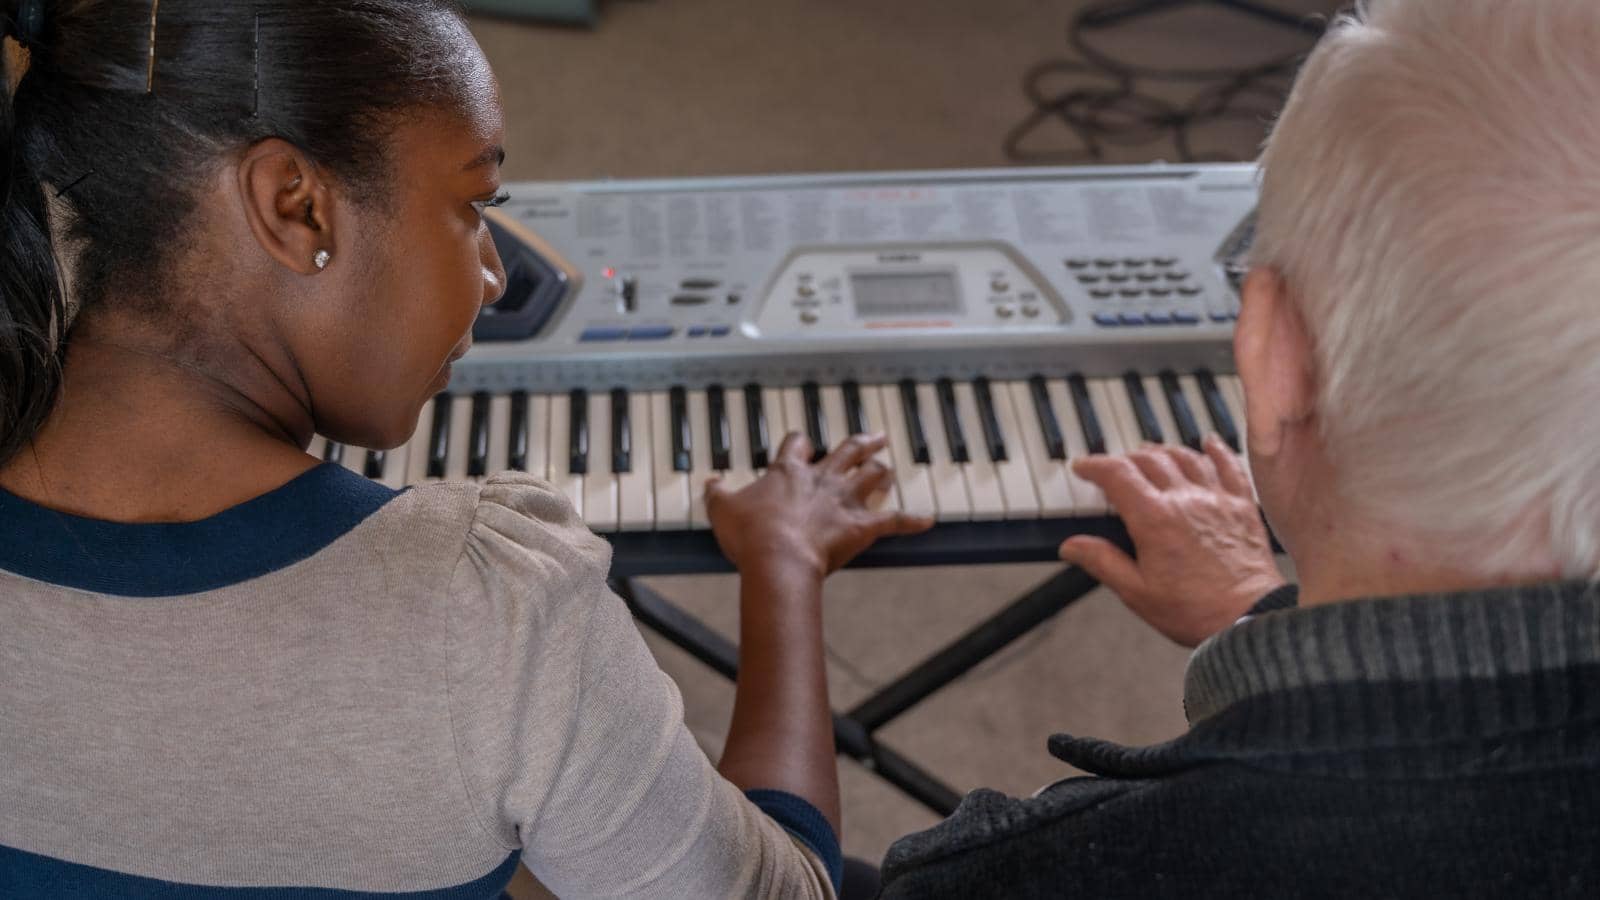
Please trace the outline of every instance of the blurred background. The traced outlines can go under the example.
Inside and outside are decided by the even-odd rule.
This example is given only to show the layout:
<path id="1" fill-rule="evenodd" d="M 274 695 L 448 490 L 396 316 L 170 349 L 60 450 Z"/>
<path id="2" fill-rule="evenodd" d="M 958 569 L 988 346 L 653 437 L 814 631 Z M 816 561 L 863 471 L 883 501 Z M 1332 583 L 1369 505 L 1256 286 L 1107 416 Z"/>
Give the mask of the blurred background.
<path id="1" fill-rule="evenodd" d="M 1309 16 L 1309 27 L 1289 27 L 1208 0 L 657 0 L 480 0 L 472 26 L 501 81 L 508 121 L 507 180 L 557 180 L 1253 159 L 1317 27 L 1342 5 L 1338 0 L 1262 0 L 1294 21 Z M 1044 750 L 1047 737 L 1059 731 L 1145 745 L 1174 737 L 1184 729 L 1180 685 L 1187 653 L 1151 632 L 1102 589 L 881 732 L 884 741 L 963 792 L 983 785 L 1021 796 L 1073 773 Z M 851 705 L 1052 574 L 1050 565 L 844 573 L 829 583 L 826 602 L 831 682 L 836 708 Z M 934 825 L 936 817 L 851 762 L 843 762 L 845 852 L 876 862 L 896 837 Z M 664 668 L 683 688 L 690 726 L 715 760 L 731 712 L 732 686 L 647 633 Z M 731 637 L 737 628 L 737 586 L 727 577 L 654 579 L 650 585 Z M 514 887 L 518 897 L 540 896 L 523 873 Z M 1132 6 L 1140 15 L 1103 25 Z"/>

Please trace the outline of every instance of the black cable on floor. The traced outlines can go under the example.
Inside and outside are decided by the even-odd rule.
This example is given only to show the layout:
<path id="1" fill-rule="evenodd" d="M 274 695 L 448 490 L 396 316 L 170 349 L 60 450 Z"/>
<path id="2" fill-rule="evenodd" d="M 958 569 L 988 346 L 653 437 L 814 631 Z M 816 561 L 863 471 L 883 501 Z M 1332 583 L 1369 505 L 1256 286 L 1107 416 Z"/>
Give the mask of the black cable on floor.
<path id="1" fill-rule="evenodd" d="M 1227 154 L 1208 153 L 1195 147 L 1195 129 L 1215 122 L 1248 120 L 1265 123 L 1280 110 L 1310 44 L 1287 54 L 1250 66 L 1207 68 L 1153 67 L 1121 61 L 1093 45 L 1088 34 L 1109 29 L 1093 24 L 1113 8 L 1126 8 L 1128 0 L 1103 0 L 1078 12 L 1067 29 L 1068 44 L 1078 58 L 1048 61 L 1029 68 L 1023 80 L 1023 90 L 1034 109 L 1005 136 L 1004 151 L 1010 160 L 1030 164 L 1077 164 L 1103 161 L 1109 146 L 1135 146 L 1170 140 L 1178 162 L 1223 161 Z M 1058 121 L 1077 137 L 1080 146 L 1034 149 L 1026 145 L 1043 126 Z M 1147 92 L 1151 83 L 1192 85 L 1197 91 L 1186 103 L 1174 103 Z"/>

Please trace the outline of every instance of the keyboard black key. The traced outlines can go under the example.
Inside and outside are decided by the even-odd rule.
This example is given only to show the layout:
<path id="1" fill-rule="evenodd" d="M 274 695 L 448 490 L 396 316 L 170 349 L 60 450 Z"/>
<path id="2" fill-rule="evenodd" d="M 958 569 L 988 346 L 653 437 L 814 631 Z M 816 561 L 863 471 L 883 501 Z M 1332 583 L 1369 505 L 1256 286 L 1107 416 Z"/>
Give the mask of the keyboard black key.
<path id="1" fill-rule="evenodd" d="M 769 467 L 771 454 L 771 436 L 766 414 L 761 385 L 749 384 L 744 387 L 748 436 L 752 459 L 751 464 L 754 469 L 763 469 Z"/>
<path id="2" fill-rule="evenodd" d="M 1160 380 L 1165 398 L 1183 444 L 1193 450 L 1198 451 L 1202 449 L 1200 429 L 1181 386 L 1178 376 L 1170 371 L 1160 374 Z"/>
<path id="3" fill-rule="evenodd" d="M 332 441 L 328 441 L 325 447 L 324 454 L 324 461 L 336 464 L 343 464 L 345 450 L 344 445 Z"/>
<path id="4" fill-rule="evenodd" d="M 728 471 L 731 467 L 731 428 L 727 412 L 725 389 L 720 385 L 711 385 L 707 391 L 711 467 L 717 471 Z"/>
<path id="5" fill-rule="evenodd" d="M 906 422 L 911 455 L 914 463 L 920 465 L 930 465 L 931 459 L 918 398 L 917 386 L 911 379 L 900 382 L 899 389 Z"/>
<path id="6" fill-rule="evenodd" d="M 1103 455 L 1108 451 L 1102 426 L 1093 404 L 1086 380 L 1080 374 L 1068 377 L 1068 387 L 1086 444 L 1088 451 L 1091 455 Z"/>
<path id="7" fill-rule="evenodd" d="M 626 390 L 618 388 L 611 391 L 611 438 L 612 472 L 616 474 L 632 473 L 633 451 L 630 396 Z"/>
<path id="8" fill-rule="evenodd" d="M 1196 376 L 1209 415 L 1217 433 L 1235 452 L 1242 452 L 1238 422 L 1234 422 L 1212 372 L 1201 370 Z"/>
<path id="9" fill-rule="evenodd" d="M 842 391 L 844 403 L 846 421 L 852 436 L 866 434 L 869 430 L 858 383 L 854 381 L 847 381 L 842 384 Z"/>
<path id="10" fill-rule="evenodd" d="M 471 410 L 471 424 L 467 473 L 469 477 L 482 477 L 488 474 L 488 459 L 490 452 L 490 415 L 491 395 L 485 391 L 474 394 Z"/>
<path id="11" fill-rule="evenodd" d="M 508 466 L 515 471 L 527 471 L 529 466 L 530 443 L 529 432 L 529 399 L 526 391 L 516 391 L 510 395 L 510 432 L 508 436 Z M 539 473 L 542 478 L 544 473 Z"/>
<path id="12" fill-rule="evenodd" d="M 445 478 L 450 449 L 449 442 L 451 427 L 452 398 L 446 394 L 440 394 L 435 398 L 433 419 L 428 448 L 427 478 Z"/>
<path id="13" fill-rule="evenodd" d="M 590 447 L 588 423 L 588 392 L 583 389 L 575 389 L 570 393 L 569 460 L 569 473 L 577 475 L 587 475 L 589 468 L 589 451 Z"/>
<path id="14" fill-rule="evenodd" d="M 827 431 L 825 418 L 821 403 L 819 386 L 812 381 L 802 385 L 802 392 L 807 433 L 813 447 L 813 463 L 821 460 L 829 450 L 829 436 Z"/>
<path id="15" fill-rule="evenodd" d="M 385 475 L 387 460 L 387 453 L 383 451 L 368 451 L 363 471 L 365 477 L 375 480 L 382 479 Z"/>
<path id="16" fill-rule="evenodd" d="M 987 378 L 981 377 L 974 381 L 973 385 L 980 422 L 990 459 L 995 462 L 1004 462 L 1008 460 L 1008 453 L 999 421 L 996 415 L 991 385 Z"/>
<path id="17" fill-rule="evenodd" d="M 674 387 L 670 389 L 669 400 L 672 421 L 671 426 L 672 456 L 674 472 L 689 473 L 692 467 L 691 452 L 693 442 L 691 425 L 688 410 L 686 389 L 682 387 Z"/>
<path id="18" fill-rule="evenodd" d="M 1030 393 L 1048 455 L 1053 460 L 1065 461 L 1068 457 L 1065 440 L 1049 394 L 1046 379 L 1042 376 L 1035 376 L 1029 380 Z"/>
<path id="19" fill-rule="evenodd" d="M 1136 373 L 1131 372 L 1124 375 L 1123 380 L 1141 437 L 1145 442 L 1158 444 L 1165 443 L 1165 438 L 1149 398 L 1144 389 L 1142 378 Z"/>
<path id="20" fill-rule="evenodd" d="M 958 464 L 971 463 L 971 457 L 960 419 L 958 407 L 954 392 L 954 385 L 950 379 L 941 379 L 935 384 L 947 443 L 952 461 Z"/>

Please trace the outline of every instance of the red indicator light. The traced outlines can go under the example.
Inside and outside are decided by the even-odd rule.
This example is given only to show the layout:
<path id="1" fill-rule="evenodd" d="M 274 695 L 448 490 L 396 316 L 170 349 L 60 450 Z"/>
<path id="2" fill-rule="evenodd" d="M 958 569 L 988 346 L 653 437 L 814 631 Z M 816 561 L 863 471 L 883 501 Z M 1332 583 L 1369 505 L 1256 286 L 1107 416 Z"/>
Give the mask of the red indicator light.
<path id="1" fill-rule="evenodd" d="M 603 277 L 607 279 L 614 279 L 616 275 L 616 269 L 608 267 L 603 270 Z"/>

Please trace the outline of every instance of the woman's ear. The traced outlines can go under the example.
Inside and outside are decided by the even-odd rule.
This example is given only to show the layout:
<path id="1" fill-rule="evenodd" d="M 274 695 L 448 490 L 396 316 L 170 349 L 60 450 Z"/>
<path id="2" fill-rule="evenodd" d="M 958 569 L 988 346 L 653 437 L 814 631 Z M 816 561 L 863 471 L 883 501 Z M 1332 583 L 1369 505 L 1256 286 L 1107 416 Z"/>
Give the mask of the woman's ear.
<path id="1" fill-rule="evenodd" d="M 1235 360 L 1245 392 L 1248 440 L 1252 453 L 1270 457 L 1280 451 L 1291 429 L 1310 420 L 1315 408 L 1316 390 L 1312 344 L 1302 317 L 1288 296 L 1288 285 L 1276 271 L 1259 267 L 1251 272 L 1243 285 L 1241 313 L 1234 333 Z"/>
<path id="2" fill-rule="evenodd" d="M 307 276 L 317 275 L 326 265 L 326 260 L 337 255 L 334 237 L 335 212 L 331 187 L 325 177 L 298 148 L 280 139 L 270 139 L 251 146 L 237 166 L 237 186 L 251 232 L 266 253 L 290 271 Z"/>

